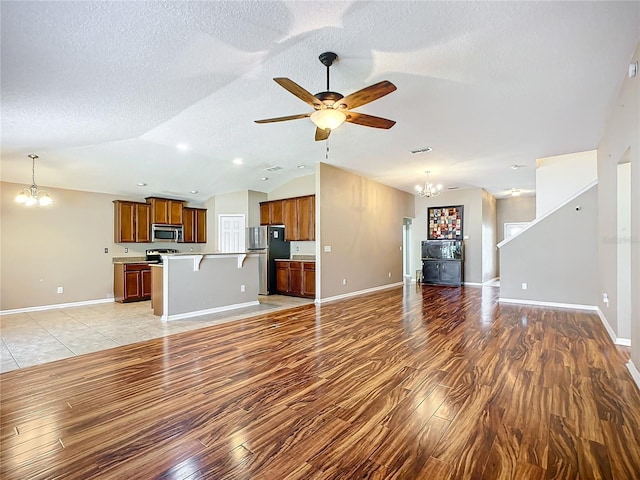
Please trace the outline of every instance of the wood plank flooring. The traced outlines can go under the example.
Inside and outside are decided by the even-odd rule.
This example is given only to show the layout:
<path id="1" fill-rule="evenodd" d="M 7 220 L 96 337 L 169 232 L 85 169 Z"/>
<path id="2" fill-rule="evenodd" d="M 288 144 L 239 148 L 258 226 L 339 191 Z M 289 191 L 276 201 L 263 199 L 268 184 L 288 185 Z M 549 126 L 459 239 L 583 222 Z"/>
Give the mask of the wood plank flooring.
<path id="1" fill-rule="evenodd" d="M 629 354 L 613 345 L 596 315 L 586 312 L 497 304 L 497 289 L 407 286 L 320 306 L 305 306 L 0 374 L 0 478 L 5 479 L 309 479 L 605 479 L 628 480 L 640 478 L 640 394 L 625 367 Z"/>

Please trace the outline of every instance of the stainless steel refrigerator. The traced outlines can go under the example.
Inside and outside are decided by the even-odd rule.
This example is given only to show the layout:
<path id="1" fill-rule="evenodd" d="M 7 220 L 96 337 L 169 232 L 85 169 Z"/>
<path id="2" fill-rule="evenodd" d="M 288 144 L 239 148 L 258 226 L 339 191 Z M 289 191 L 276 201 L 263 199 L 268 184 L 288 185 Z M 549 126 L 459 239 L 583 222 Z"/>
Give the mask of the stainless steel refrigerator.
<path id="1" fill-rule="evenodd" d="M 276 293 L 276 259 L 290 259 L 290 242 L 284 240 L 284 227 L 270 226 L 261 226 L 259 227 L 248 227 L 247 232 L 247 250 L 253 253 L 259 253 L 259 294 L 266 295 Z"/>

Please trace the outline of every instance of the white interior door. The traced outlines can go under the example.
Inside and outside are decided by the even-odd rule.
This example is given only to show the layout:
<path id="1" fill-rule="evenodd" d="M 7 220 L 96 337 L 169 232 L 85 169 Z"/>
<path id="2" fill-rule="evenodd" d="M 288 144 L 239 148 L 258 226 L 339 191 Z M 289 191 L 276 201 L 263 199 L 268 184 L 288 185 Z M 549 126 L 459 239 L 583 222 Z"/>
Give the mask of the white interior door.
<path id="1" fill-rule="evenodd" d="M 221 214 L 219 217 L 218 241 L 219 251 L 223 253 L 237 253 L 245 251 L 245 214 Z"/>

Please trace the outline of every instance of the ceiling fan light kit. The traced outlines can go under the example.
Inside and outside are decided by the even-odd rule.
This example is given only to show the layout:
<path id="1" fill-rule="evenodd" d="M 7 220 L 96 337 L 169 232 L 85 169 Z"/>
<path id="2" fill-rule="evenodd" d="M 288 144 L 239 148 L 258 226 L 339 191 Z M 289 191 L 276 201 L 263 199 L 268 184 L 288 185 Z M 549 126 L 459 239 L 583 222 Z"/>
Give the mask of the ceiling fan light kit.
<path id="1" fill-rule="evenodd" d="M 311 120 L 318 128 L 334 130 L 344 123 L 347 117 L 343 112 L 332 108 L 329 108 L 321 110 L 317 110 L 310 115 Z"/>
<path id="2" fill-rule="evenodd" d="M 395 121 L 383 118 L 351 111 L 353 109 L 378 99 L 396 90 L 395 85 L 388 81 L 382 81 L 353 93 L 345 97 L 340 93 L 330 91 L 330 67 L 337 58 L 336 54 L 332 52 L 324 52 L 319 57 L 320 61 L 327 69 L 327 90 L 313 95 L 309 92 L 288 78 L 274 78 L 274 81 L 309 105 L 314 108 L 314 112 L 260 120 L 256 120 L 256 123 L 269 123 L 285 121 L 309 117 L 316 126 L 315 141 L 327 140 L 331 131 L 339 127 L 342 123 L 347 122 L 375 128 L 388 129 L 394 125 Z"/>

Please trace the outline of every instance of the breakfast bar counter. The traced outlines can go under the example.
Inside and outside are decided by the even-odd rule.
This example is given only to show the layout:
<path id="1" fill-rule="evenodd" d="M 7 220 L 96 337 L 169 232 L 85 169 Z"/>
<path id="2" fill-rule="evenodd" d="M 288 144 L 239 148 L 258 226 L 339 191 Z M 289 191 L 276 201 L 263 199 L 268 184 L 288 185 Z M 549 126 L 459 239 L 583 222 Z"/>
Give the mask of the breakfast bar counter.
<path id="1" fill-rule="evenodd" d="M 258 305 L 258 255 L 247 253 L 213 253 L 211 254 L 188 254 L 162 255 L 162 265 L 152 265 L 152 306 L 156 315 L 160 315 L 163 321 L 173 320 L 192 317 L 249 306 Z"/>

